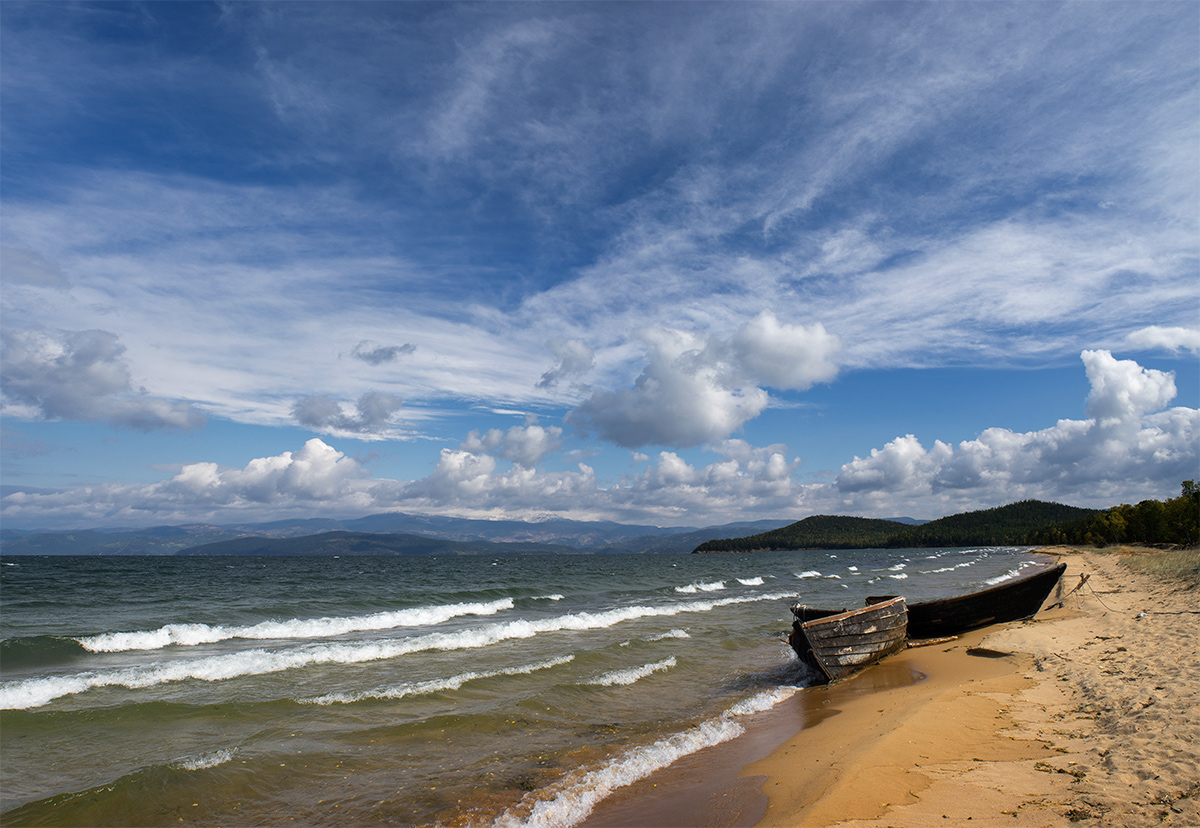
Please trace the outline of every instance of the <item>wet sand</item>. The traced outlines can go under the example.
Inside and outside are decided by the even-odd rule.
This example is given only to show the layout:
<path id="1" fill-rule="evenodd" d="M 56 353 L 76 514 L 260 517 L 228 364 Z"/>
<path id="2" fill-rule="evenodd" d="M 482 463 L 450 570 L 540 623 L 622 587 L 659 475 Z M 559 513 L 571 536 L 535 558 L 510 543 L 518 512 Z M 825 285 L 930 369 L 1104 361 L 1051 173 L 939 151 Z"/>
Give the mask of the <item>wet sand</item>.
<path id="1" fill-rule="evenodd" d="M 842 683 L 805 690 L 755 721 L 745 737 L 695 755 L 602 803 L 586 826 L 837 826 L 841 828 L 950 826 L 1199 826 L 1200 814 L 1200 593 L 1169 577 L 1136 573 L 1118 564 L 1120 554 L 1053 547 L 1068 567 L 1060 592 L 1069 592 L 1086 572 L 1091 580 L 1056 608 L 1043 610 L 1035 619 L 987 628 L 939 645 L 910 649 Z"/>

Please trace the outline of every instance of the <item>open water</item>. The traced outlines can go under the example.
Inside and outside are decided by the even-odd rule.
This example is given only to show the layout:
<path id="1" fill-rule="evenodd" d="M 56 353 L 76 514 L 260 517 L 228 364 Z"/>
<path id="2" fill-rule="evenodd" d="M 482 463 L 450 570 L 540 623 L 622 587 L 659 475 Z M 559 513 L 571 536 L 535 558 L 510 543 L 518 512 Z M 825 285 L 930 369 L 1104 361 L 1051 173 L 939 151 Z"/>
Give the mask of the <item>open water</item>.
<path id="1" fill-rule="evenodd" d="M 793 601 L 838 608 L 861 606 L 867 594 L 905 594 L 911 601 L 952 594 L 1010 577 L 1036 560 L 1023 548 L 685 555 L 591 555 L 487 557 L 7 557 L 0 567 L 0 820 L 5 825 L 482 825 L 575 825 L 609 793 L 701 749 L 737 737 L 749 717 L 775 705 L 811 681 L 784 641 Z"/>

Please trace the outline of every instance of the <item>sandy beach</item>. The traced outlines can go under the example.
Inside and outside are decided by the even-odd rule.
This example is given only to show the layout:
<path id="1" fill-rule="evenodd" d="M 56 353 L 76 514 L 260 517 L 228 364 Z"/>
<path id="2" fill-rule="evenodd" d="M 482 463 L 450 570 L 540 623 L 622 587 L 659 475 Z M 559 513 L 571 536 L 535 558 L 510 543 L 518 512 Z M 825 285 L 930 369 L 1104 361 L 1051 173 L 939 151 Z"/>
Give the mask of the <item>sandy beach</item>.
<path id="1" fill-rule="evenodd" d="M 1101 552 L 1059 547 L 1044 550 L 1069 564 L 1060 591 L 1068 592 L 1088 573 L 1088 584 L 1032 620 L 987 628 L 942 645 L 911 649 L 843 684 L 806 691 L 798 702 L 810 710 L 826 710 L 823 720 L 788 739 L 766 758 L 743 768 L 743 776 L 760 777 L 768 806 L 757 824 L 764 826 L 1028 826 L 1196 826 L 1200 824 L 1200 595 L 1172 576 L 1137 573 L 1119 563 L 1125 552 Z M 914 684 L 866 693 L 881 672 L 893 674 L 907 670 L 926 676 Z"/>
<path id="2" fill-rule="evenodd" d="M 584 824 L 588 828 L 765 826 L 861 828 L 923 828 L 927 826 L 1200 826 L 1200 593 L 1171 573 L 1142 574 L 1119 563 L 1130 551 L 1103 551 L 1057 547 L 1043 550 L 1069 564 L 1058 593 L 1034 619 L 986 628 L 942 644 L 909 649 L 841 683 L 807 689 L 758 719 L 744 737 L 697 754 L 626 789 L 602 803 Z M 1138 553 L 1151 560 L 1159 553 L 1144 549 Z M 1088 584 L 1071 593 L 1086 572 Z"/>

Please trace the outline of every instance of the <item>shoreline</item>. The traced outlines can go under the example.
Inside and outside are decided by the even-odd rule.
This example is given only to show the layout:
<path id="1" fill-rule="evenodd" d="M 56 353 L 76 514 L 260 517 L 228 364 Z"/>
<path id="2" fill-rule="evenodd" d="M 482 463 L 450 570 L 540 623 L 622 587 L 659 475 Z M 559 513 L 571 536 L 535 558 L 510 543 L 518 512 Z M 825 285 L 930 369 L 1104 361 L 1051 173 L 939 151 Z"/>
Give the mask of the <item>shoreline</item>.
<path id="1" fill-rule="evenodd" d="M 582 825 L 587 828 L 791 826 L 853 828 L 923 828 L 927 826 L 1179 826 L 1200 826 L 1200 720 L 1200 591 L 1168 578 L 1133 570 L 1118 563 L 1129 552 L 1048 546 L 1034 551 L 1055 556 L 1069 565 L 1057 591 L 1034 619 L 986 627 L 941 644 L 907 649 L 843 682 L 805 689 L 755 720 L 742 737 L 699 753 L 608 798 Z M 1085 572 L 1091 580 L 1071 594 Z"/>

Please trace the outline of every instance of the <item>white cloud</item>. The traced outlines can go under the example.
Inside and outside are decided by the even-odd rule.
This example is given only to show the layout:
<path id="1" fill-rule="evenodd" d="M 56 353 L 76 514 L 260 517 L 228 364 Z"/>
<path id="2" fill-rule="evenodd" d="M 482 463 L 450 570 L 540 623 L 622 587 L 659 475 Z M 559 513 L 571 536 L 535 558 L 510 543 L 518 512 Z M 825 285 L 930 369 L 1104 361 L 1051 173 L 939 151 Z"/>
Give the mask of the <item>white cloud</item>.
<path id="1" fill-rule="evenodd" d="M 1087 402 L 1086 414 L 1098 422 L 1099 426 L 1109 428 L 1121 425 L 1138 427 L 1145 413 L 1163 408 L 1177 395 L 1173 374 L 1152 369 L 1145 369 L 1132 360 L 1117 360 L 1106 350 L 1088 350 L 1081 354 L 1091 387 Z"/>
<path id="2" fill-rule="evenodd" d="M 842 467 L 837 479 L 837 490 L 844 492 L 877 491 L 899 491 L 922 492 L 928 487 L 932 475 L 948 457 L 949 447 L 937 440 L 932 452 L 926 451 L 912 434 L 890 441 L 881 449 L 872 449 L 868 458 L 857 458 Z"/>
<path id="3" fill-rule="evenodd" d="M 941 505 L 946 513 L 958 510 L 966 503 L 996 505 L 1031 498 L 1095 506 L 1113 505 L 1111 497 L 1163 497 L 1200 468 L 1200 410 L 1180 407 L 1163 410 L 1177 393 L 1172 375 L 1143 367 L 1130 360 L 1116 360 L 1108 351 L 1096 350 L 1081 353 L 1092 389 L 1087 401 L 1087 420 L 1061 420 L 1051 428 L 1025 433 L 990 427 L 974 439 L 951 446 L 938 440 L 929 450 L 910 434 L 843 466 L 834 485 L 839 493 L 852 496 L 851 502 L 874 504 L 876 508 L 893 510 L 921 504 Z"/>
<path id="4" fill-rule="evenodd" d="M 314 437 L 299 450 L 251 460 L 242 468 L 222 468 L 213 462 L 187 463 L 171 478 L 156 484 L 136 485 L 107 484 L 49 493 L 13 493 L 4 498 L 4 516 L 32 526 L 55 524 L 64 514 L 76 525 L 142 525 L 159 522 L 267 520 L 288 516 L 311 516 L 318 508 L 322 514 L 358 515 L 372 509 L 375 502 L 367 489 L 387 487 L 365 479 L 362 467 L 354 460 Z"/>
<path id="5" fill-rule="evenodd" d="M 556 48 L 555 27 L 551 20 L 524 20 L 487 30 L 480 42 L 463 46 L 456 66 L 447 73 L 452 80 L 452 87 L 440 94 L 441 106 L 428 121 L 428 138 L 425 150 L 435 158 L 447 160 L 457 157 L 474 148 L 486 133 L 485 126 L 498 116 L 507 117 L 504 108 L 505 97 L 497 93 L 498 88 L 505 88 L 514 82 L 525 82 L 539 74 L 536 70 L 544 48 Z"/>
<path id="6" fill-rule="evenodd" d="M 570 414 L 568 422 L 593 429 L 604 439 L 627 448 L 655 445 L 686 447 L 722 440 L 763 411 L 769 400 L 768 394 L 760 388 L 732 384 L 727 365 L 714 360 L 701 339 L 678 331 L 660 328 L 648 332 L 645 337 L 649 348 L 646 366 L 631 388 L 596 391 Z"/>
<path id="7" fill-rule="evenodd" d="M 164 497 L 190 497 L 203 504 L 236 508 L 247 503 L 286 507 L 295 502 L 335 502 L 350 495 L 349 483 L 362 474 L 358 463 L 314 437 L 297 452 L 284 452 L 279 455 L 254 459 L 241 469 L 221 469 L 214 463 L 187 464 L 169 481 L 144 488 L 150 501 Z"/>
<path id="8" fill-rule="evenodd" d="M 596 391 L 572 412 L 567 421 L 594 429 L 602 438 L 627 448 L 661 445 L 683 448 L 722 441 L 764 411 L 771 398 L 761 385 L 785 389 L 806 389 L 816 382 L 831 380 L 838 371 L 834 358 L 841 344 L 818 323 L 809 327 L 780 323 L 773 313 L 765 310 L 738 328 L 730 340 L 714 336 L 702 337 L 673 329 L 654 328 L 643 336 L 649 349 L 644 369 L 631 388 Z"/>
<path id="9" fill-rule="evenodd" d="M 996 426 L 954 446 L 936 439 L 930 449 L 908 434 L 845 464 L 833 484 L 800 483 L 795 476 L 799 463 L 782 444 L 758 447 L 738 438 L 709 444 L 717 459 L 705 465 L 693 464 L 675 451 L 660 451 L 641 472 L 604 481 L 585 463 L 567 471 L 547 471 L 534 467 L 558 447 L 560 429 L 533 425 L 470 434 L 459 449 L 443 448 L 431 474 L 413 482 L 369 478 L 360 464 L 316 438 L 299 450 L 253 460 L 240 469 L 223 469 L 212 463 L 190 463 L 163 483 L 141 486 L 102 485 L 54 493 L 13 493 L 4 498 L 3 517 L 15 525 L 132 525 L 170 521 L 269 519 L 318 512 L 351 516 L 391 510 L 483 517 L 532 518 L 552 514 L 588 519 L 699 525 L 758 518 L 797 519 L 816 513 L 933 517 L 1033 498 L 1101 508 L 1146 497 L 1173 497 L 1181 480 L 1195 477 L 1200 463 L 1200 409 L 1168 406 L 1174 389 L 1169 376 L 1098 350 L 1083 353 L 1093 388 L 1086 420 L 1061 420 L 1048 428 L 1023 433 Z"/>
<path id="10" fill-rule="evenodd" d="M 839 339 L 827 332 L 819 322 L 809 327 L 780 323 L 772 311 L 764 311 L 740 328 L 733 337 L 732 346 L 735 362 L 750 379 L 778 389 L 804 390 L 816 383 L 832 380 L 838 372 L 838 366 L 834 359 L 841 347 Z"/>
<path id="11" fill-rule="evenodd" d="M 3 347 L 2 370 L 5 414 L 51 420 L 99 420 L 144 431 L 160 428 L 192 428 L 203 424 L 204 417 L 188 403 L 168 401 L 150 396 L 145 390 L 134 390 L 123 346 L 116 335 L 102 330 L 64 331 L 56 335 L 32 330 L 19 331 L 5 330 L 2 335 Z"/>
<path id="12" fill-rule="evenodd" d="M 536 424 L 525 426 L 513 426 L 506 432 L 493 428 L 482 434 L 473 430 L 459 448 L 474 454 L 489 454 L 510 460 L 525 468 L 532 468 L 546 456 L 560 447 L 563 431 L 561 427 L 552 426 L 547 428 Z"/>
<path id="13" fill-rule="evenodd" d="M 1200 355 L 1200 329 L 1180 327 L 1170 327 L 1150 326 L 1132 332 L 1126 336 L 1126 343 L 1130 348 L 1145 349 L 1161 349 L 1173 352 L 1184 350 Z"/>

